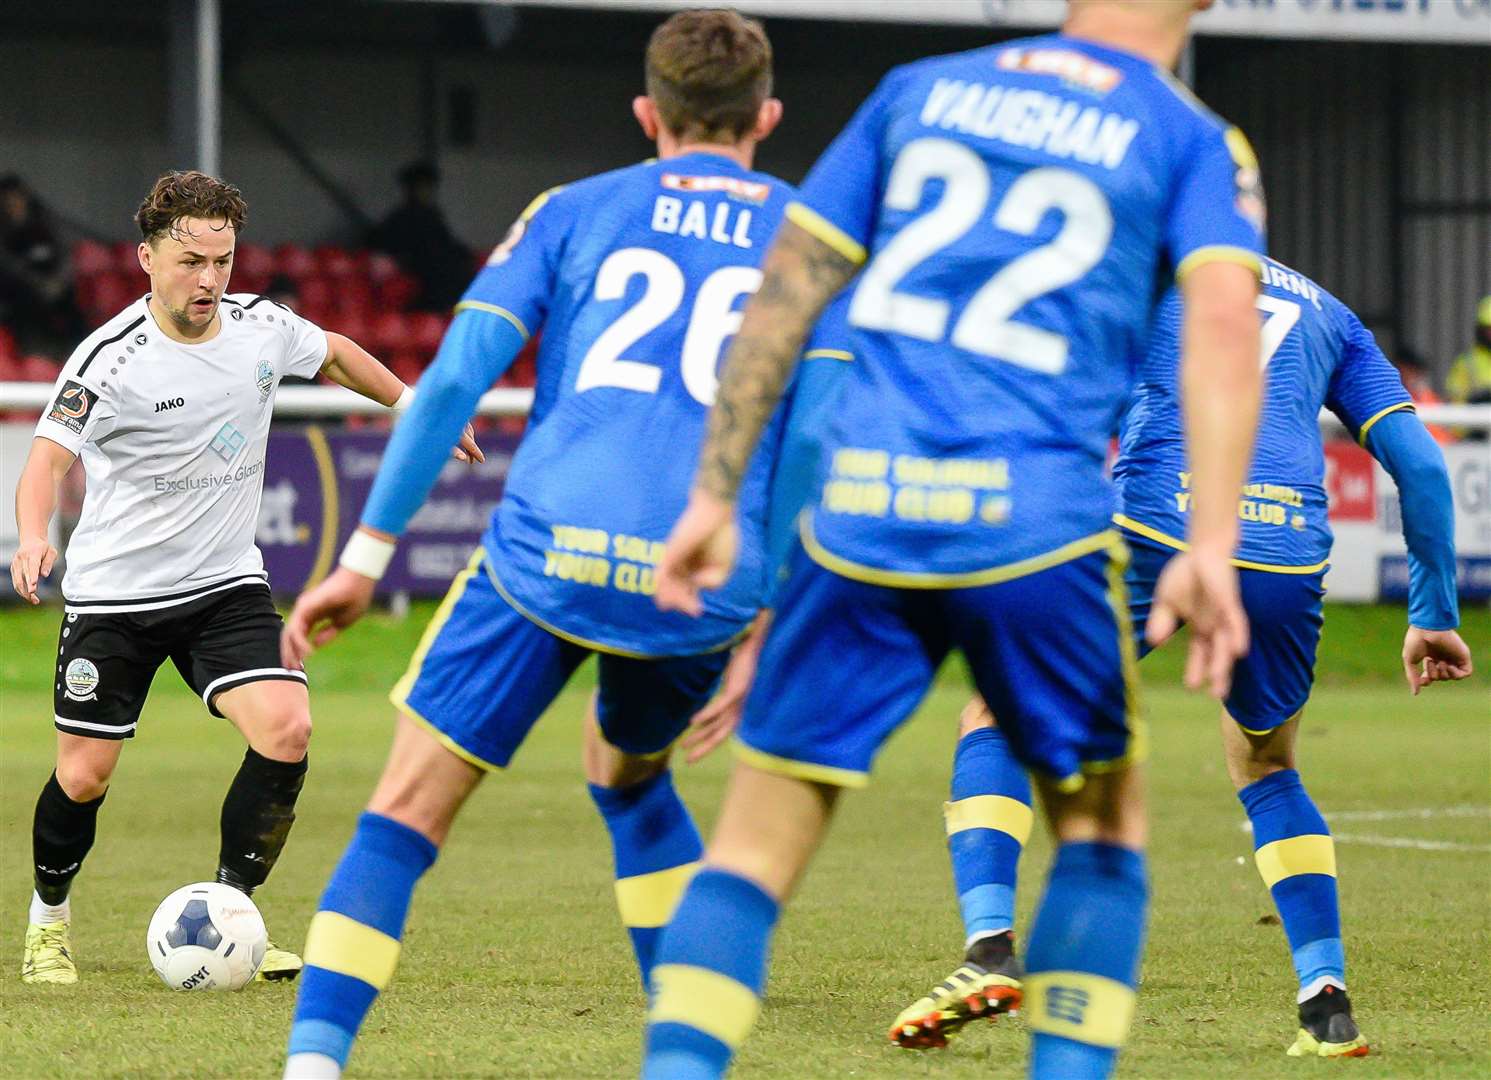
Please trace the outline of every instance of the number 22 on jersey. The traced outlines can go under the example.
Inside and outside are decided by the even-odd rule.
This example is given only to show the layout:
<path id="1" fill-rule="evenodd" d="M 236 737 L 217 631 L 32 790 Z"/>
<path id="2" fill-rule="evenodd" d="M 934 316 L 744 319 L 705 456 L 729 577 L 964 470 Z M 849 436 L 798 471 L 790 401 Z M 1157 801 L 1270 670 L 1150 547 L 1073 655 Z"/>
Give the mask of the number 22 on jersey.
<path id="1" fill-rule="evenodd" d="M 682 304 L 686 289 L 684 273 L 670 257 L 649 248 L 634 247 L 616 250 L 603 261 L 595 278 L 594 297 L 598 302 L 623 299 L 634 276 L 645 277 L 644 293 L 596 338 L 580 363 L 575 389 L 578 393 L 605 386 L 656 394 L 663 371 L 657 364 L 622 357 L 641 340 L 675 314 Z M 705 407 L 713 405 L 718 387 L 717 367 L 725 341 L 739 329 L 742 316 L 736 301 L 759 288 L 762 272 L 752 266 L 726 266 L 715 270 L 701 283 L 692 306 L 680 355 L 681 375 L 689 394 Z"/>
<path id="2" fill-rule="evenodd" d="M 975 292 L 951 329 L 950 342 L 960 348 L 1045 374 L 1060 374 L 1066 367 L 1070 343 L 1061 334 L 1014 320 L 1014 314 L 1032 300 L 1078 280 L 1102 260 L 1113 234 L 1113 220 L 1108 201 L 1096 184 L 1069 169 L 1042 166 L 1024 173 L 1005 191 L 992 217 L 993 227 L 1021 236 L 1033 236 L 1049 209 L 1058 209 L 1064 223 L 1053 238 L 1007 262 Z M 991 174 L 981 158 L 961 143 L 941 138 L 920 138 L 908 143 L 898 155 L 887 182 L 884 205 L 892 210 L 915 211 L 929 182 L 940 179 L 944 185 L 937 203 L 903 227 L 877 255 L 864 274 L 849 310 L 849 323 L 868 329 L 888 331 L 931 342 L 943 340 L 952 312 L 948 301 L 897 290 L 903 279 L 917 267 L 966 235 L 984 217 L 991 195 Z"/>

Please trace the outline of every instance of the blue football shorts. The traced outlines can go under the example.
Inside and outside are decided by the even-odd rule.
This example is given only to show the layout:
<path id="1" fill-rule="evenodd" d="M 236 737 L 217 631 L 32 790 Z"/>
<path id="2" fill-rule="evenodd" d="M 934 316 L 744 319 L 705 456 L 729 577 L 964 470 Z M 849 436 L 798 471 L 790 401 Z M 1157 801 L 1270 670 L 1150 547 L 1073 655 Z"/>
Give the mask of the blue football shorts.
<path id="1" fill-rule="evenodd" d="M 864 786 L 880 747 L 921 702 L 946 654 L 956 648 L 964 654 L 978 689 L 996 714 L 1018 760 L 1071 790 L 1081 786 L 1083 774 L 1142 759 L 1145 740 L 1138 715 L 1136 666 L 1122 576 L 1127 554 L 1115 531 L 1101 549 L 996 583 L 963 588 L 902 588 L 845 578 L 815 563 L 799 544 L 794 552 L 739 733 L 738 754 L 761 769 L 847 787 Z"/>
<path id="2" fill-rule="evenodd" d="M 728 650 L 686 657 L 646 658 L 616 655 L 562 638 L 519 612 L 497 591 L 485 551 L 478 550 L 467 569 L 457 576 L 429 625 L 405 673 L 389 696 L 395 706 L 428 729 L 455 754 L 484 769 L 505 768 L 532 728 L 582 662 L 593 652 L 599 653 L 597 719 L 607 742 L 629 754 L 645 755 L 665 751 L 683 733 L 691 716 L 710 699 L 729 657 Z"/>
<path id="3" fill-rule="evenodd" d="M 1224 703 L 1228 713 L 1244 730 L 1257 735 L 1275 729 L 1297 714 L 1306 704 L 1312 688 L 1317 649 L 1323 624 L 1324 571 L 1298 575 L 1240 568 L 1239 575 L 1241 598 L 1250 623 L 1250 650 L 1234 667 L 1230 692 Z M 1133 555 L 1126 575 L 1135 639 L 1141 657 L 1152 648 L 1144 641 L 1144 626 L 1150 612 L 1155 584 L 1164 567 L 1177 551 L 1124 529 L 1124 537 Z"/>

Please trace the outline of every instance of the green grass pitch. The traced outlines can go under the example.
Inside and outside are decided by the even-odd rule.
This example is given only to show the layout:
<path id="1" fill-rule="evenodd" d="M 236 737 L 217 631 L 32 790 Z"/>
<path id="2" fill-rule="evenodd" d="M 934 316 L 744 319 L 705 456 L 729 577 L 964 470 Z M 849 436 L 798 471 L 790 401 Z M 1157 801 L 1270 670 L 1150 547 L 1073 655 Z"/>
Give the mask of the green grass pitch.
<path id="1" fill-rule="evenodd" d="M 1397 671 L 1402 610 L 1333 608 L 1328 614 L 1320 684 L 1302 735 L 1301 762 L 1311 790 L 1337 832 L 1351 987 L 1372 1057 L 1343 1063 L 1286 1059 L 1295 1003 L 1288 954 L 1218 756 L 1214 705 L 1177 689 L 1177 650 L 1145 663 L 1146 703 L 1153 739 L 1153 911 L 1138 1016 L 1120 1074 L 1129 1077 L 1300 1077 L 1327 1071 L 1360 1078 L 1491 1076 L 1491 784 L 1485 676 L 1411 700 Z M 102 813 L 98 841 L 74 892 L 74 942 L 83 980 L 75 988 L 23 987 L 17 977 L 29 889 L 29 826 L 35 797 L 52 763 L 48 659 L 55 647 L 57 611 L 0 611 L 0 944 L 0 1077 L 278 1076 L 293 1004 L 294 986 L 254 985 L 240 994 L 173 994 L 150 971 L 142 940 L 153 906 L 175 886 L 212 875 L 220 800 L 241 755 L 240 741 L 164 669 Z M 612 903 L 607 837 L 585 794 L 578 766 L 578 722 L 591 676 L 581 673 L 509 770 L 480 788 L 416 896 L 399 973 L 372 1013 L 352 1058 L 352 1076 L 626 1077 L 635 1074 L 644 1001 Z M 918 1055 L 889 1048 L 884 1033 L 896 1011 L 951 969 L 961 940 L 939 814 L 966 681 L 951 665 L 923 708 L 886 749 L 870 791 L 847 796 L 835 829 L 779 931 L 767 1005 L 735 1075 L 776 1078 L 1023 1076 L 1026 1031 L 1019 1019 L 972 1027 L 946 1051 Z M 313 663 L 313 761 L 295 832 L 259 903 L 278 942 L 298 947 L 320 891 L 382 766 L 392 718 L 384 697 L 422 627 L 426 606 L 405 622 L 375 616 Z M 682 794 L 707 825 L 720 798 L 726 760 L 722 754 L 698 768 L 680 768 Z M 1031 843 L 1021 889 L 1022 927 L 1050 856 L 1044 838 Z M 1491 622 L 1483 607 L 1465 618 L 1482 672 L 1491 667 Z"/>

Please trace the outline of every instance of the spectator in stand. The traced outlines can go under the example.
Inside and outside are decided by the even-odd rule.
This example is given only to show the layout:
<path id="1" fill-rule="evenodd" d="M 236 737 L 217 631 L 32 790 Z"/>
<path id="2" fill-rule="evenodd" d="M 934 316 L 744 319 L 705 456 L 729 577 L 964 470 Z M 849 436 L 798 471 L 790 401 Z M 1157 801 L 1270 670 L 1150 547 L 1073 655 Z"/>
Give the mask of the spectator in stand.
<path id="1" fill-rule="evenodd" d="M 1393 361 L 1406 389 L 1416 405 L 1440 405 L 1443 399 L 1435 392 L 1427 366 L 1421 356 L 1411 348 L 1404 347 L 1399 349 Z M 1438 425 L 1426 424 L 1426 428 L 1438 444 L 1443 445 L 1456 441 L 1456 435 L 1448 429 Z"/>
<path id="2" fill-rule="evenodd" d="M 1491 294 L 1481 300 L 1477 309 L 1477 322 L 1474 339 L 1470 346 L 1453 361 L 1446 380 L 1446 388 L 1449 399 L 1454 403 L 1471 404 L 1491 404 Z"/>
<path id="3" fill-rule="evenodd" d="M 60 241 L 47 210 L 17 174 L 0 175 L 0 322 L 10 327 L 24 350 L 53 354 L 69 349 L 71 343 L 88 332 L 74 301 L 71 275 L 65 247 Z"/>
<path id="4" fill-rule="evenodd" d="M 420 283 L 420 291 L 412 304 L 417 310 L 448 312 L 464 292 L 472 276 L 472 252 L 454 235 L 437 201 L 440 174 L 432 162 L 416 161 L 404 167 L 397 176 L 404 198 L 373 231 L 369 239 L 370 246 L 391 255 L 405 271 Z"/>

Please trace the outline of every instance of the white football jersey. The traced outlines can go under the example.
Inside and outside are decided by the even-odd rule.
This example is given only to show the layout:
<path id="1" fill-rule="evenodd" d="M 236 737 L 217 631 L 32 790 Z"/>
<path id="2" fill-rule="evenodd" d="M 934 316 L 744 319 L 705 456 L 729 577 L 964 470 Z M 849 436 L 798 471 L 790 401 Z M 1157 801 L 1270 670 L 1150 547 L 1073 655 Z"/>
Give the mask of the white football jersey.
<path id="1" fill-rule="evenodd" d="M 34 432 L 81 456 L 86 474 L 86 494 L 80 520 L 67 546 L 64 600 L 84 604 L 90 612 L 145 610 L 166 607 L 242 583 L 267 580 L 254 538 L 264 478 L 266 447 L 276 389 L 284 376 L 314 377 L 329 354 L 325 331 L 273 301 L 247 293 L 223 297 L 218 334 L 202 344 L 181 344 L 161 332 L 142 297 L 89 336 L 74 352 L 57 380 L 54 398 Z"/>

